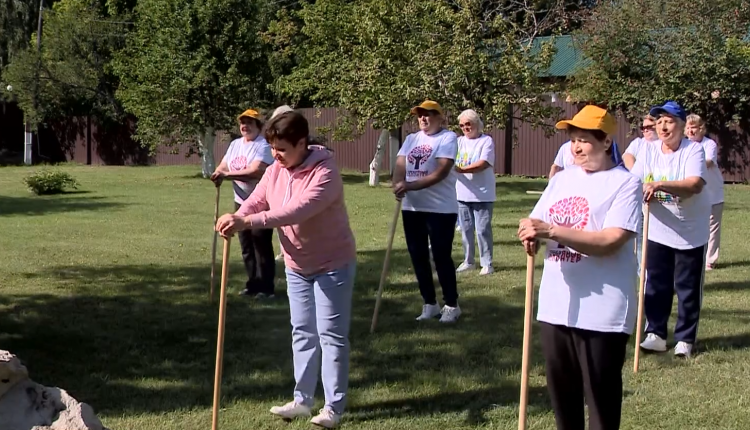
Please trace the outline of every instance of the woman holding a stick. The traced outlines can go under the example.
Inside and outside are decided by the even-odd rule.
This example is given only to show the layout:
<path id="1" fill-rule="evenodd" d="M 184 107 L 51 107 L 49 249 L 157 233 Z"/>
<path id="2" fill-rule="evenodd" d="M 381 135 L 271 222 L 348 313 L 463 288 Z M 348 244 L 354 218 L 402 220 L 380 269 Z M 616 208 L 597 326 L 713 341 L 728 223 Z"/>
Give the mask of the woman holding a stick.
<path id="1" fill-rule="evenodd" d="M 558 429 L 585 429 L 584 398 L 589 410 L 589 429 L 594 430 L 614 430 L 619 429 L 623 394 L 622 373 L 628 340 L 634 329 L 637 303 L 632 274 L 636 267 L 632 244 L 639 225 L 643 192 L 641 182 L 619 163 L 613 153 L 613 135 L 617 128 L 615 118 L 603 109 L 589 104 L 571 119 L 557 123 L 557 129 L 567 129 L 577 168 L 559 171 L 549 183 L 529 217 L 520 221 L 518 235 L 530 256 L 538 252 L 540 239 L 547 242 L 538 301 L 537 319 L 540 323 L 542 348 L 546 364 L 546 377 Z"/>
<path id="2" fill-rule="evenodd" d="M 280 114 L 268 123 L 265 135 L 273 150 L 276 162 L 269 167 L 255 190 L 236 213 L 222 216 L 217 223 L 217 229 L 224 237 L 244 230 L 278 228 L 285 259 L 287 287 L 290 306 L 295 385 L 293 402 L 271 408 L 273 414 L 289 420 L 311 415 L 318 378 L 321 373 L 326 405 L 310 422 L 325 428 L 334 428 L 339 424 L 347 401 L 350 344 L 348 338 L 351 317 L 352 293 L 355 274 L 356 248 L 344 201 L 343 183 L 331 152 L 321 145 L 310 145 L 308 121 L 298 111 Z"/>
<path id="3" fill-rule="evenodd" d="M 412 109 L 411 113 L 417 116 L 420 130 L 407 136 L 398 154 L 393 176 L 393 191 L 397 199 L 402 199 L 402 219 L 406 242 L 423 301 L 422 312 L 416 319 L 420 321 L 433 319 L 439 315 L 442 323 L 452 323 L 457 321 L 462 312 L 458 304 L 456 268 L 451 254 L 458 211 L 456 188 L 456 175 L 453 170 L 458 147 L 456 134 L 443 127 L 444 117 L 442 107 L 436 102 L 427 100 Z M 441 310 L 437 301 L 430 258 L 430 245 L 445 304 Z"/>
<path id="4" fill-rule="evenodd" d="M 638 155 L 631 172 L 644 181 L 644 199 L 650 201 L 651 219 L 649 227 L 646 266 L 647 274 L 644 309 L 646 320 L 646 339 L 639 345 L 642 349 L 653 352 L 665 352 L 669 318 L 675 293 L 678 299 L 678 313 L 674 333 L 675 344 L 674 355 L 681 357 L 690 357 L 696 338 L 701 307 L 706 248 L 709 238 L 709 221 L 711 214 L 710 198 L 704 190 L 707 176 L 706 159 L 703 144 L 687 139 L 684 134 L 687 116 L 681 105 L 669 100 L 662 106 L 654 107 L 649 113 L 657 118 L 656 129 L 660 140 L 643 148 Z"/>

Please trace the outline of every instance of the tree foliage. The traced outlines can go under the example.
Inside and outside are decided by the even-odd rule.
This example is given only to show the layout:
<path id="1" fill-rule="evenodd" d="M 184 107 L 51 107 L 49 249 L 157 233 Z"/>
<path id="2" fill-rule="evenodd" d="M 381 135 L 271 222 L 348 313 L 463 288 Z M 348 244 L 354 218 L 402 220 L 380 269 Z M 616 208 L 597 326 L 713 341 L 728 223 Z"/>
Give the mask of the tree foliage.
<path id="1" fill-rule="evenodd" d="M 259 0 L 140 0 L 135 8 L 136 28 L 128 37 L 127 46 L 117 54 L 113 67 L 122 81 L 117 94 L 126 109 L 138 118 L 136 138 L 153 149 L 164 143 L 165 136 L 173 143 L 194 142 L 209 129 L 229 129 L 235 127 L 237 114 L 250 107 L 267 105 L 272 96 L 267 85 L 270 80 L 268 64 L 259 35 L 263 22 L 261 15 L 266 5 Z"/>
<path id="2" fill-rule="evenodd" d="M 110 68 L 110 61 L 114 52 L 122 47 L 126 29 L 116 17 L 107 16 L 106 3 L 99 4 L 84 0 L 62 0 L 54 5 L 53 10 L 45 12 L 41 50 L 37 52 L 36 44 L 29 46 L 15 56 L 14 60 L 4 71 L 3 80 L 13 86 L 13 95 L 33 124 L 54 118 L 92 114 L 102 118 L 121 119 L 124 112 L 114 93 L 118 83 Z"/>
<path id="3" fill-rule="evenodd" d="M 732 127 L 744 118 L 750 118 L 750 65 L 747 39 L 750 28 L 750 9 L 748 0 L 696 0 L 688 4 L 673 0 L 658 2 L 643 0 L 601 2 L 575 38 L 588 62 L 572 79 L 570 89 L 573 98 L 607 104 L 609 108 L 622 111 L 629 119 L 634 120 L 646 113 L 649 107 L 669 99 L 677 100 L 688 110 L 704 117 L 714 129 Z"/>
<path id="4" fill-rule="evenodd" d="M 553 54 L 551 44 L 534 51 L 532 37 L 566 28 L 572 16 L 566 8 L 570 2 L 547 0 L 547 10 L 532 9 L 531 2 L 519 0 L 492 2 L 480 0 L 425 0 L 417 2 L 406 0 L 365 0 L 354 2 L 343 0 L 319 0 L 313 3 L 303 3 L 300 11 L 282 12 L 265 35 L 275 47 L 275 64 L 296 65 L 291 72 L 276 79 L 275 89 L 297 101 L 306 97 L 316 104 L 341 108 L 350 121 L 340 125 L 339 131 L 350 131 L 355 124 L 360 131 L 370 119 L 377 128 L 398 128 L 407 117 L 410 107 L 428 98 L 437 100 L 454 116 L 467 107 L 477 110 L 488 125 L 503 127 L 507 119 L 509 103 L 516 103 L 524 120 L 537 121 L 557 115 L 556 109 L 539 96 L 554 89 L 554 84 L 539 80 L 539 74 L 547 68 Z"/>

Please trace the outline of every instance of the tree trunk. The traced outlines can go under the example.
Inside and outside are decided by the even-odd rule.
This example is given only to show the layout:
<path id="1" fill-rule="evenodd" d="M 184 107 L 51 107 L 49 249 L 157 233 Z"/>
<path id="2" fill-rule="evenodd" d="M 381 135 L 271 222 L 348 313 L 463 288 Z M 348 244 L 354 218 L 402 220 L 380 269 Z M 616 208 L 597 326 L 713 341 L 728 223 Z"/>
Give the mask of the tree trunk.
<path id="1" fill-rule="evenodd" d="M 381 164 L 382 164 L 385 147 L 388 142 L 389 138 L 389 131 L 386 129 L 382 129 L 379 137 L 374 157 L 370 165 L 370 170 L 369 185 L 372 187 L 378 186 L 379 182 L 379 173 Z"/>
<path id="2" fill-rule="evenodd" d="M 214 159 L 214 151 L 215 129 L 212 127 L 208 127 L 204 130 L 204 134 L 198 136 L 198 142 L 199 152 L 201 156 L 202 174 L 203 178 L 209 178 L 214 172 L 216 167 Z"/>
<path id="3" fill-rule="evenodd" d="M 395 167 L 398 153 L 400 149 L 401 145 L 401 128 L 396 129 L 391 129 L 389 132 L 389 160 L 390 174 L 392 178 Z"/>

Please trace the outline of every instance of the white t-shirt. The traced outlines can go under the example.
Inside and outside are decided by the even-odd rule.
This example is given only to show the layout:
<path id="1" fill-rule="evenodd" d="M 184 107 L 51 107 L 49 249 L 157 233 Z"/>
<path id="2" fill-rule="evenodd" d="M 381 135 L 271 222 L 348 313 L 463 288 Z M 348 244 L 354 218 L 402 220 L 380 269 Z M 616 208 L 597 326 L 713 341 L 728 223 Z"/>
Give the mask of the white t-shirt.
<path id="1" fill-rule="evenodd" d="M 612 255 L 601 257 L 585 255 L 548 239 L 544 253 L 544 265 L 539 294 L 537 320 L 552 324 L 602 332 L 633 333 L 637 309 L 635 276 L 637 264 L 632 241 L 628 242 Z M 606 171 L 589 173 L 582 169 L 566 169 L 553 177 L 529 217 L 543 220 L 548 223 L 584 231 L 600 231 L 607 228 L 619 228 L 636 233 L 639 227 L 643 193 L 641 181 L 621 165 Z"/>
<path id="2" fill-rule="evenodd" d="M 433 135 L 428 135 L 422 131 L 408 135 L 397 155 L 404 156 L 406 160 L 406 181 L 411 182 L 424 178 L 435 171 L 438 167 L 437 158 L 445 158 L 455 160 L 457 152 L 457 137 L 454 132 L 444 129 Z M 458 213 L 458 207 L 456 193 L 456 173 L 452 168 L 447 177 L 441 181 L 425 189 L 407 192 L 402 202 L 402 210 L 441 213 Z"/>
<path id="3" fill-rule="evenodd" d="M 641 137 L 633 139 L 626 149 L 624 153 L 631 155 L 636 158 L 641 149 L 644 145 L 649 143 L 649 141 Z"/>
<path id="4" fill-rule="evenodd" d="M 649 205 L 651 214 L 648 235 L 649 240 L 677 249 L 692 249 L 705 245 L 709 237 L 709 220 L 711 208 L 709 196 L 704 186 L 703 192 L 686 199 L 662 192 L 657 192 Z M 666 154 L 662 150 L 662 142 L 658 140 L 649 145 L 644 145 L 636 157 L 636 161 L 631 171 L 635 175 L 642 179 L 643 183 L 657 181 L 677 181 L 692 177 L 699 176 L 706 180 L 707 172 L 703 147 L 701 143 L 691 141 L 685 138 L 676 152 Z"/>
<path id="5" fill-rule="evenodd" d="M 469 139 L 464 136 L 458 137 L 458 149 L 456 161 L 456 165 L 460 167 L 465 167 L 481 160 L 488 162 L 490 167 L 476 173 L 457 173 L 456 189 L 457 200 L 464 202 L 493 202 L 496 200 L 494 167 L 495 157 L 495 146 L 492 137 L 483 133 L 482 135 L 475 139 Z"/>
<path id="6" fill-rule="evenodd" d="M 706 191 L 708 191 L 709 199 L 711 205 L 719 204 L 724 202 L 724 195 L 723 184 L 724 180 L 720 169 L 718 166 L 718 148 L 716 142 L 710 138 L 704 137 L 701 143 L 704 149 L 706 161 L 712 160 L 714 164 L 712 168 L 707 168 L 706 185 Z"/>
<path id="7" fill-rule="evenodd" d="M 565 169 L 575 165 L 575 160 L 571 148 L 571 141 L 567 141 L 560 147 L 554 160 L 554 164 Z"/>
<path id="8" fill-rule="evenodd" d="M 238 171 L 246 169 L 255 161 L 260 161 L 268 165 L 272 164 L 274 160 L 270 146 L 263 136 L 259 136 L 254 140 L 246 143 L 243 136 L 232 141 L 222 161 L 226 163 L 230 172 Z M 235 198 L 235 202 L 240 203 L 247 199 L 252 192 L 260 179 L 246 182 L 234 180 L 233 185 Z"/>

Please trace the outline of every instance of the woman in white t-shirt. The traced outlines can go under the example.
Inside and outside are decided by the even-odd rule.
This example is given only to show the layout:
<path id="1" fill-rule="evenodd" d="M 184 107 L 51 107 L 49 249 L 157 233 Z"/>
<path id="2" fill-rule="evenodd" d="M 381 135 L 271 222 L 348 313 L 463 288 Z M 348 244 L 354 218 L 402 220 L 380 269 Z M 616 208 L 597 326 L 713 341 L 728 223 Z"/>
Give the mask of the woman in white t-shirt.
<path id="1" fill-rule="evenodd" d="M 402 219 L 406 242 L 424 303 L 421 314 L 416 319 L 420 321 L 431 319 L 441 315 L 440 321 L 446 323 L 455 322 L 462 313 L 458 304 L 455 265 L 451 255 L 458 210 L 456 195 L 456 175 L 453 170 L 457 149 L 457 135 L 443 127 L 443 110 L 437 102 L 428 100 L 411 109 L 411 113 L 417 116 L 420 130 L 407 136 L 398 154 L 393 176 L 393 191 L 396 197 L 402 201 Z M 430 256 L 430 245 L 445 304 L 442 309 L 437 303 Z"/>
<path id="2" fill-rule="evenodd" d="M 235 207 L 238 210 L 242 203 L 251 195 L 267 167 L 274 162 L 270 145 L 260 133 L 263 125 L 263 117 L 255 109 L 248 109 L 238 117 L 241 136 L 231 142 L 223 159 L 210 178 L 218 185 L 225 179 L 233 180 Z M 276 269 L 273 246 L 273 229 L 252 229 L 238 233 L 244 263 L 248 277 L 245 287 L 239 294 L 259 298 L 272 298 L 274 294 L 274 281 Z"/>
<path id="3" fill-rule="evenodd" d="M 571 119 L 557 122 L 557 129 L 567 129 L 578 168 L 559 171 L 549 183 L 529 217 L 520 221 L 518 234 L 528 254 L 537 253 L 540 239 L 547 241 L 538 300 L 537 318 L 540 323 L 542 348 L 546 366 L 546 378 L 558 429 L 585 429 L 584 398 L 589 410 L 589 429 L 619 429 L 623 394 L 622 369 L 625 359 L 627 342 L 635 324 L 637 301 L 632 274 L 636 265 L 632 244 L 638 228 L 643 193 L 641 181 L 627 171 L 613 154 L 613 135 L 617 128 L 615 118 L 603 109 L 589 104 Z"/>
<path id="4" fill-rule="evenodd" d="M 707 170 L 706 185 L 706 190 L 709 196 L 711 205 L 710 226 L 709 240 L 707 245 L 706 268 L 709 271 L 713 269 L 719 257 L 720 245 L 721 224 L 724 204 L 723 176 L 718 164 L 718 147 L 715 141 L 705 136 L 706 132 L 705 121 L 698 115 L 692 114 L 687 116 L 686 125 L 686 136 L 691 140 L 702 144 L 705 154 Z"/>
<path id="5" fill-rule="evenodd" d="M 495 154 L 495 146 L 492 137 L 483 133 L 483 122 L 474 110 L 469 109 L 462 112 L 458 117 L 459 125 L 464 135 L 458 138 L 458 150 L 455 168 L 457 174 L 456 189 L 459 211 L 459 224 L 461 228 L 464 253 L 464 260 L 457 269 L 457 273 L 473 269 L 475 262 L 475 233 L 479 245 L 481 270 L 479 275 L 486 275 L 493 272 L 492 262 L 493 256 L 493 239 L 491 223 L 494 203 L 496 199 L 494 170 Z"/>
<path id="6" fill-rule="evenodd" d="M 660 140 L 650 145 L 645 145 L 638 155 L 631 172 L 644 181 L 644 199 L 650 202 L 650 218 L 646 267 L 647 274 L 644 309 L 647 322 L 645 339 L 640 346 L 644 350 L 654 352 L 665 352 L 669 318 L 675 293 L 678 299 L 678 313 L 674 331 L 675 346 L 674 355 L 681 357 L 690 357 L 696 338 L 701 308 L 706 245 L 709 237 L 709 220 L 711 209 L 709 197 L 704 190 L 707 174 L 704 149 L 700 143 L 691 141 L 684 137 L 686 115 L 682 107 L 675 102 L 669 101 L 650 110 L 650 114 L 657 118 L 656 129 Z"/>

